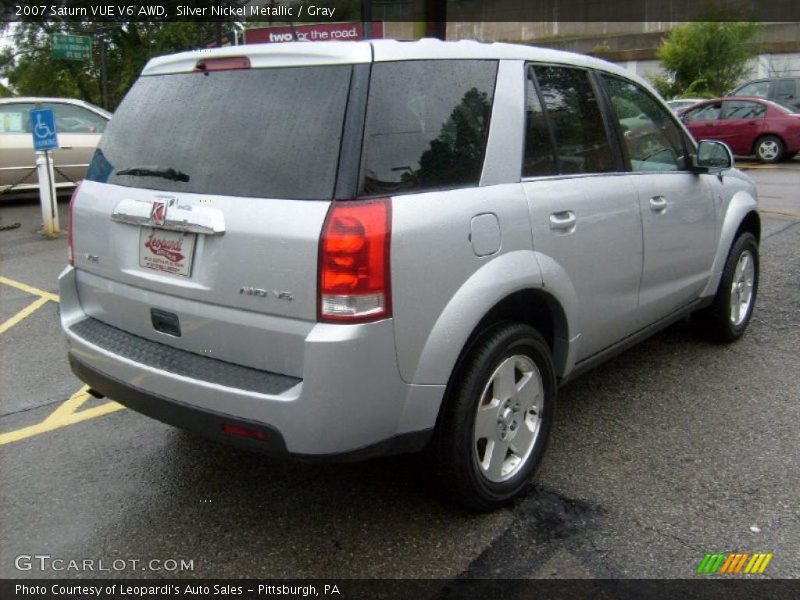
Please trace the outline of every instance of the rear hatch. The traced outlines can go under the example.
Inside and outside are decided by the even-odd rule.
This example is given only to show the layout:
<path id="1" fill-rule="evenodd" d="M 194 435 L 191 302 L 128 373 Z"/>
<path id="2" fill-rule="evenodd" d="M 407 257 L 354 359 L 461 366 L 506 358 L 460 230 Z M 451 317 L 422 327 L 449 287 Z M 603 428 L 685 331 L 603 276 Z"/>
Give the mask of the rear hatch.
<path id="1" fill-rule="evenodd" d="M 320 232 L 336 186 L 345 117 L 354 66 L 346 64 L 250 68 L 248 60 L 202 58 L 199 70 L 142 76 L 118 108 L 98 148 L 72 208 L 74 257 L 81 305 L 89 316 L 134 335 L 230 362 L 296 376 L 302 375 L 302 342 L 316 319 L 317 254 Z"/>

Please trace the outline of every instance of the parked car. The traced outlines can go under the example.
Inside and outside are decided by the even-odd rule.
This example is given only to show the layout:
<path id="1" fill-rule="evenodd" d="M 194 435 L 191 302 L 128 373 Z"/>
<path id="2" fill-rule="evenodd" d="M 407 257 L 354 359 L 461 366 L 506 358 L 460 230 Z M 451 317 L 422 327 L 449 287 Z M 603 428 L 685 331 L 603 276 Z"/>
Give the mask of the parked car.
<path id="1" fill-rule="evenodd" d="M 667 106 L 669 106 L 672 111 L 676 113 L 693 105 L 704 100 L 701 98 L 678 98 L 666 102 Z"/>
<path id="2" fill-rule="evenodd" d="M 107 111 L 82 100 L 64 98 L 18 97 L 0 99 L 0 192 L 13 184 L 14 191 L 38 190 L 38 175 L 36 169 L 29 112 L 35 108 L 53 108 L 60 147 L 52 153 L 55 167 L 63 173 L 55 172 L 56 188 L 74 188 L 74 182 L 83 178 L 93 153 L 111 115 Z"/>
<path id="3" fill-rule="evenodd" d="M 717 339 L 733 342 L 745 333 L 756 300 L 760 230 L 755 187 L 747 176 L 732 168 L 732 156 L 724 143 L 695 141 L 647 83 L 620 67 L 587 56 L 495 42 L 379 41 L 240 46 L 152 59 L 117 111 L 70 206 L 70 263 L 60 276 L 60 314 L 73 370 L 93 391 L 163 421 L 254 450 L 301 457 L 351 459 L 430 448 L 442 488 L 468 506 L 485 511 L 521 495 L 542 456 L 551 429 L 558 387 L 661 328 L 694 313 Z"/>
<path id="4" fill-rule="evenodd" d="M 800 109 L 800 77 L 779 77 L 775 78 L 766 78 L 749 81 L 734 89 L 728 96 L 743 97 L 758 97 L 780 102 L 784 104 L 788 104 Z"/>
<path id="5" fill-rule="evenodd" d="M 792 158 L 800 149 L 800 110 L 768 100 L 752 97 L 722 98 L 706 101 L 681 112 L 680 116 L 696 140 L 712 139 L 724 142 L 729 146 L 734 154 L 744 156 L 755 155 L 760 162 L 773 163 Z"/>

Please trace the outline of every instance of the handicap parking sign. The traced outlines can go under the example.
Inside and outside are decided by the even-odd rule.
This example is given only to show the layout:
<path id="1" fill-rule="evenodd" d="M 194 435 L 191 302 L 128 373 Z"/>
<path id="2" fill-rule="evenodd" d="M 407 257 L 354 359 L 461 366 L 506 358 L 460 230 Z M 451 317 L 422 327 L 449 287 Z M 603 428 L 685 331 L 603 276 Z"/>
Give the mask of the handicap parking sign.
<path id="1" fill-rule="evenodd" d="M 33 138 L 34 150 L 41 151 L 55 149 L 59 147 L 55 123 L 54 113 L 52 109 L 47 108 L 43 109 L 30 110 L 31 128 Z"/>

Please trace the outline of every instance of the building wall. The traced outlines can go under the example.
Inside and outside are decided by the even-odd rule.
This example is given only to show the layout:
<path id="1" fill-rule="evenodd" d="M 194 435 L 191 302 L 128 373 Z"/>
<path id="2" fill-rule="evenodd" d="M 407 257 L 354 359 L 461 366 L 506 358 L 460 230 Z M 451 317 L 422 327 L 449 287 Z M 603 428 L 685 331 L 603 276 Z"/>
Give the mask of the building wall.
<path id="1" fill-rule="evenodd" d="M 504 41 L 537 45 L 597 56 L 618 64 L 645 78 L 651 78 L 665 72 L 656 57 L 657 50 L 671 29 L 684 23 L 674 22 L 563 22 L 455 22 L 447 24 L 447 39 L 476 39 L 482 41 Z M 800 23 L 765 23 L 755 41 L 761 52 L 750 64 L 750 68 L 743 81 L 762 77 L 777 76 L 800 76 Z"/>

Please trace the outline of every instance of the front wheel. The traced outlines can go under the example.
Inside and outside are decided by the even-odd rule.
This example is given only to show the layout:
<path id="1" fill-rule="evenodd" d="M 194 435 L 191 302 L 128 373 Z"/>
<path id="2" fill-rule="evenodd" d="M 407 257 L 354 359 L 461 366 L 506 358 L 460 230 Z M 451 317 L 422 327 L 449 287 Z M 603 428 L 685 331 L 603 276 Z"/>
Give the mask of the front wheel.
<path id="1" fill-rule="evenodd" d="M 471 509 L 490 510 L 504 505 L 523 492 L 542 457 L 553 419 L 556 394 L 556 377 L 550 350 L 546 342 L 536 330 L 520 323 L 503 323 L 492 328 L 480 337 L 450 383 L 435 446 L 439 480 L 445 492 L 452 498 Z"/>
<path id="2" fill-rule="evenodd" d="M 731 342 L 740 338 L 744 333 L 750 321 L 756 300 L 759 276 L 759 254 L 757 240 L 752 233 L 747 232 L 740 235 L 732 245 L 713 304 L 701 314 L 707 321 L 709 332 L 714 339 L 724 342 Z"/>
<path id="3" fill-rule="evenodd" d="M 761 138 L 756 142 L 755 149 L 755 155 L 759 162 L 766 163 L 777 163 L 782 159 L 784 152 L 784 145 L 781 139 L 775 136 L 768 135 Z"/>

